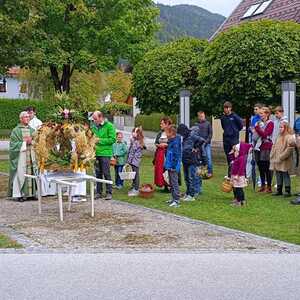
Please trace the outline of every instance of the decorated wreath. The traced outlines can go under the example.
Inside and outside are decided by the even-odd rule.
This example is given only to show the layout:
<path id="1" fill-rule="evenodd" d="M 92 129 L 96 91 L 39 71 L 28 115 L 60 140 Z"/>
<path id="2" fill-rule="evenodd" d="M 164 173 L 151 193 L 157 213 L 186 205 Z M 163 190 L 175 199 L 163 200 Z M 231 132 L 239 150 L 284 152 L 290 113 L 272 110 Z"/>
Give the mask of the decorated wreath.
<path id="1" fill-rule="evenodd" d="M 85 169 L 92 164 L 95 158 L 95 146 L 98 140 L 89 128 L 89 124 L 81 121 L 82 119 L 78 113 L 73 110 L 59 108 L 59 112 L 55 114 L 51 121 L 44 123 L 37 131 L 34 138 L 34 147 L 39 169 L 42 174 L 44 170 L 57 171 L 74 172 Z"/>

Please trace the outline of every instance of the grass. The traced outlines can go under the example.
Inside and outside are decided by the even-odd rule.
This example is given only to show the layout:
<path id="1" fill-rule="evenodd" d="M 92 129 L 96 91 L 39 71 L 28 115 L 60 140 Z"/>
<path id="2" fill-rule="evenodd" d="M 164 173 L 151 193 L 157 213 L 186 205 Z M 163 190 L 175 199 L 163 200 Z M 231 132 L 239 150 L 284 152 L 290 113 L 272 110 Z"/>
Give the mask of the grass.
<path id="1" fill-rule="evenodd" d="M 203 195 L 200 196 L 197 201 L 189 203 L 181 203 L 180 209 L 169 208 L 165 202 L 170 198 L 170 194 L 167 194 L 157 191 L 152 199 L 144 199 L 139 197 L 131 198 L 127 197 L 127 192 L 130 186 L 130 182 L 126 182 L 126 185 L 123 190 L 114 190 L 114 198 L 123 201 L 180 215 L 203 221 L 268 237 L 297 244 L 300 244 L 300 206 L 294 206 L 289 203 L 290 199 L 286 199 L 282 197 L 277 198 L 270 195 L 262 194 L 253 191 L 252 187 L 249 186 L 246 190 L 247 205 L 242 208 L 232 207 L 229 205 L 234 195 L 222 192 L 220 188 L 226 169 L 225 164 L 221 161 L 216 159 L 213 179 L 203 181 Z M 144 156 L 141 167 L 141 183 L 153 183 L 153 173 L 152 158 Z M 4 172 L 8 170 L 8 161 L 0 161 L 0 171 Z M 296 182 L 300 178 L 293 178 L 293 191 L 296 191 Z M 181 189 L 184 191 L 184 184 Z"/>
<path id="2" fill-rule="evenodd" d="M 0 233 L 0 248 L 22 248 L 22 246 L 15 241 L 12 240 L 7 237 L 7 236 Z"/>
<path id="3" fill-rule="evenodd" d="M 288 200 L 282 197 L 278 198 L 270 195 L 262 194 L 253 191 L 252 187 L 248 187 L 246 190 L 247 205 L 243 208 L 231 207 L 230 203 L 234 195 L 222 192 L 220 188 L 226 169 L 225 164 L 220 162 L 215 167 L 213 179 L 203 181 L 203 195 L 200 196 L 197 201 L 189 203 L 181 203 L 180 208 L 169 208 L 165 202 L 170 198 L 170 194 L 165 194 L 157 191 L 152 199 L 134 198 L 130 198 L 126 195 L 130 183 L 126 183 L 127 188 L 120 191 L 114 191 L 114 198 L 131 203 L 136 204 L 169 212 L 199 220 L 268 237 L 293 243 L 300 244 L 300 207 L 291 205 Z M 153 183 L 153 167 L 150 158 L 144 158 L 141 167 L 141 183 Z M 184 185 L 181 190 L 184 191 Z M 296 190 L 294 185 L 294 191 Z"/>
<path id="4" fill-rule="evenodd" d="M 0 172 L 3 172 L 8 173 L 8 161 L 4 160 L 0 160 Z"/>

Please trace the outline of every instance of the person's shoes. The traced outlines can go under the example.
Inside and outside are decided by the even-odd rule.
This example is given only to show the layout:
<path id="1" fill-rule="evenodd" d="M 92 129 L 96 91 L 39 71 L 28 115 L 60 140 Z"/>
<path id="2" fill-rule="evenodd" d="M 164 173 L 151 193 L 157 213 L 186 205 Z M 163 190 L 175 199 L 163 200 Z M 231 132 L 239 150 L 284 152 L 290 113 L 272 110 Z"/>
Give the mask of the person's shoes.
<path id="1" fill-rule="evenodd" d="M 262 185 L 258 191 L 258 192 L 262 193 L 266 191 L 266 186 L 264 185 Z"/>
<path id="2" fill-rule="evenodd" d="M 290 201 L 291 204 L 296 205 L 300 205 L 300 197 L 294 200 Z"/>
<path id="3" fill-rule="evenodd" d="M 265 193 L 272 193 L 272 189 L 269 185 L 265 190 Z"/>
<path id="4" fill-rule="evenodd" d="M 130 197 L 134 197 L 139 195 L 139 191 L 134 189 L 130 191 L 129 190 L 128 195 Z"/>
<path id="5" fill-rule="evenodd" d="M 286 198 L 291 197 L 291 187 L 287 186 L 286 188 L 285 186 L 285 192 L 284 197 Z"/>
<path id="6" fill-rule="evenodd" d="M 26 201 L 37 201 L 38 199 L 38 198 L 34 196 L 29 196 L 31 197 L 26 197 Z"/>
<path id="7" fill-rule="evenodd" d="M 112 194 L 107 194 L 104 199 L 105 200 L 112 200 Z"/>
<path id="8" fill-rule="evenodd" d="M 103 200 L 105 197 L 101 194 L 97 193 L 96 195 L 95 193 L 95 200 Z"/>
<path id="9" fill-rule="evenodd" d="M 173 201 L 173 199 L 170 199 L 166 201 L 167 204 L 171 204 Z"/>
<path id="10" fill-rule="evenodd" d="M 180 207 L 179 203 L 178 203 L 174 201 L 169 205 L 169 207 L 176 208 Z"/>
<path id="11" fill-rule="evenodd" d="M 206 176 L 206 179 L 210 179 L 214 176 L 213 175 L 212 173 L 208 173 Z"/>
<path id="12" fill-rule="evenodd" d="M 236 200 L 234 201 L 230 204 L 232 207 L 240 207 L 241 206 L 241 202 L 240 202 Z"/>
<path id="13" fill-rule="evenodd" d="M 195 198 L 189 195 L 183 199 L 183 201 L 188 202 L 196 201 L 195 200 Z"/>
<path id="14" fill-rule="evenodd" d="M 24 202 L 24 198 L 22 197 L 16 197 L 18 198 L 13 198 L 13 201 L 20 202 Z"/>
<path id="15" fill-rule="evenodd" d="M 119 185 L 118 184 L 115 188 L 119 190 L 120 190 L 124 187 L 120 185 Z"/>
<path id="16" fill-rule="evenodd" d="M 185 199 L 189 196 L 186 194 L 182 194 L 184 195 L 180 195 L 180 198 L 183 202 L 184 200 Z"/>
<path id="17" fill-rule="evenodd" d="M 277 186 L 277 192 L 272 194 L 274 196 L 282 196 L 283 194 L 282 190 L 282 186 Z"/>

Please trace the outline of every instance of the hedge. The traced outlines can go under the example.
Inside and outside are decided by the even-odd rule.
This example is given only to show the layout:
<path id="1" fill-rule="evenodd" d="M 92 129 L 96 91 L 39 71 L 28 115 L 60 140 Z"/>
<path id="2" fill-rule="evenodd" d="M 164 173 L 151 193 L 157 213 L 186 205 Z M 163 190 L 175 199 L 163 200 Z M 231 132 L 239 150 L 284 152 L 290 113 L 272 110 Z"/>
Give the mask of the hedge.
<path id="1" fill-rule="evenodd" d="M 0 129 L 4 129 L 9 130 L 13 129 L 19 122 L 19 113 L 29 106 L 35 106 L 37 113 L 37 117 L 43 121 L 46 120 L 48 115 L 51 114 L 52 108 L 50 104 L 46 102 L 40 100 L 22 99 L 0 99 Z"/>
<path id="2" fill-rule="evenodd" d="M 127 104 L 125 103 L 121 103 L 113 102 L 111 103 L 105 104 L 100 107 L 100 112 L 101 110 L 104 114 L 111 115 L 115 115 L 130 114 L 132 110 L 132 105 Z"/>
<path id="3" fill-rule="evenodd" d="M 160 130 L 160 120 L 166 115 L 159 113 L 155 113 L 148 115 L 144 115 L 140 114 L 136 116 L 135 121 L 135 126 L 142 126 L 143 130 L 156 132 Z M 177 118 L 175 115 L 171 115 L 173 116 L 170 116 L 174 123 L 176 124 L 177 120 Z"/>

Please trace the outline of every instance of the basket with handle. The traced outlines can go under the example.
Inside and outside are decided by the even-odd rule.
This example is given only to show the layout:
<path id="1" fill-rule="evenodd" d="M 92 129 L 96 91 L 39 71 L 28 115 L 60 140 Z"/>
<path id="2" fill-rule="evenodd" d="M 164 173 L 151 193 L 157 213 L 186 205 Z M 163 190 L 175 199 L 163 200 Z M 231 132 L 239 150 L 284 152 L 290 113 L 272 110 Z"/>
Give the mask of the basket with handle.
<path id="1" fill-rule="evenodd" d="M 230 179 L 224 179 L 224 180 L 221 186 L 221 190 L 226 193 L 230 193 L 232 191 L 233 187 L 233 186 Z"/>
<path id="2" fill-rule="evenodd" d="M 136 174 L 136 172 L 133 172 L 131 166 L 128 164 L 126 164 L 123 168 L 122 172 L 119 173 L 120 179 L 123 180 L 133 180 L 135 178 Z"/>

